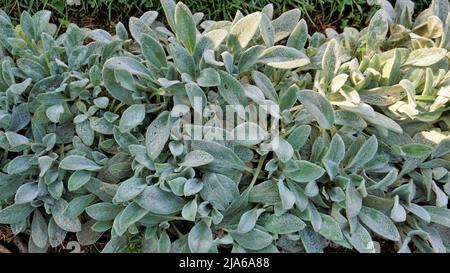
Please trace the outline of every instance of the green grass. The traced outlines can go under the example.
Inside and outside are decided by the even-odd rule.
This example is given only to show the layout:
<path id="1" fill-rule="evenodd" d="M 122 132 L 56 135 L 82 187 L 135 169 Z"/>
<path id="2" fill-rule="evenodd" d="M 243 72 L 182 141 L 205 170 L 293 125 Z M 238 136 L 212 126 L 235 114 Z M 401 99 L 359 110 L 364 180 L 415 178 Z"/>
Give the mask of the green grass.
<path id="1" fill-rule="evenodd" d="M 299 8 L 314 30 L 322 30 L 327 27 L 342 29 L 347 26 L 352 26 L 358 28 L 364 27 L 377 8 L 377 7 L 367 5 L 366 0 L 253 0 L 246 1 L 233 0 L 184 0 L 190 9 L 204 13 L 206 19 L 217 20 L 232 19 L 238 9 L 247 14 L 259 10 L 268 3 L 272 3 L 276 15 L 293 8 Z M 0 0 L 3 4 L 0 7 L 16 20 L 20 13 L 25 10 L 32 12 L 42 9 L 52 10 L 54 16 L 53 21 L 59 23 L 64 26 L 72 22 L 89 27 L 93 26 L 107 28 L 112 28 L 116 22 L 121 21 L 127 23 L 130 16 L 137 16 L 149 10 L 162 11 L 159 0 Z M 430 4 L 431 0 L 418 0 L 416 4 L 416 10 L 422 10 Z M 69 5 L 68 2 L 76 2 L 80 1 L 80 5 Z"/>

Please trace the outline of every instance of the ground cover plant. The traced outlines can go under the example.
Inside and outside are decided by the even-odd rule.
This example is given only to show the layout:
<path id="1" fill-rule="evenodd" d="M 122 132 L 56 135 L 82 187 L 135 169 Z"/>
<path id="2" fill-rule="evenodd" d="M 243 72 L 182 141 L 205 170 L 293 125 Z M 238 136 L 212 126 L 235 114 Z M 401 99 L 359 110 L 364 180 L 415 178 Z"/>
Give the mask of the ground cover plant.
<path id="1" fill-rule="evenodd" d="M 232 20 L 238 10 L 246 14 L 261 10 L 265 5 L 273 3 L 275 16 L 279 16 L 283 12 L 293 8 L 299 8 L 311 29 L 322 30 L 330 26 L 341 29 L 347 26 L 359 28 L 366 26 L 371 17 L 378 9 L 377 5 L 372 4 L 377 1 L 355 0 L 278 0 L 274 1 L 266 0 L 254 0 L 250 1 L 234 0 L 188 0 L 184 2 L 192 11 L 204 13 L 204 19 L 219 21 L 224 20 Z M 89 27 L 98 27 L 108 30 L 113 30 L 116 22 L 121 21 L 127 21 L 132 16 L 138 17 L 148 10 L 155 10 L 161 14 L 163 10 L 158 0 L 47 0 L 43 1 L 27 0 L 3 0 L 2 8 L 10 17 L 13 22 L 18 22 L 22 11 L 27 11 L 31 13 L 44 9 L 52 11 L 53 15 L 51 21 L 64 29 L 70 22 Z M 432 2 L 429 0 L 415 1 L 415 11 L 419 12 L 426 8 Z"/>
<path id="2" fill-rule="evenodd" d="M 450 10 L 448 1 L 433 1 L 429 8 L 413 16 L 414 2 L 403 0 L 392 5 L 387 1 L 376 1 L 381 8 L 373 15 L 368 26 L 360 30 L 348 26 L 340 33 L 332 29 L 311 33 L 300 9 L 292 9 L 275 18 L 272 4 L 248 15 L 238 12 L 230 22 L 205 20 L 181 2 L 163 0 L 164 22 L 158 21 L 158 12 L 150 11 L 129 20 L 128 29 L 118 22 L 114 36 L 104 30 L 83 28 L 70 24 L 64 33 L 55 36 L 58 27 L 50 22 L 50 11 L 22 12 L 19 25 L 14 25 L 5 12 L 0 12 L 0 201 L 0 223 L 9 225 L 14 234 L 29 233 L 28 248 L 30 252 L 44 252 L 62 245 L 68 236 L 83 246 L 106 240 L 103 252 L 319 252 L 330 246 L 362 252 L 376 252 L 380 242 L 391 241 L 398 252 L 447 252 L 450 247 L 450 211 L 447 207 L 450 190 L 450 147 L 448 105 L 450 97 Z M 235 111 L 232 115 L 222 115 L 228 107 Z M 190 116 L 200 119 L 192 125 Z M 260 113 L 265 119 L 253 120 Z"/>

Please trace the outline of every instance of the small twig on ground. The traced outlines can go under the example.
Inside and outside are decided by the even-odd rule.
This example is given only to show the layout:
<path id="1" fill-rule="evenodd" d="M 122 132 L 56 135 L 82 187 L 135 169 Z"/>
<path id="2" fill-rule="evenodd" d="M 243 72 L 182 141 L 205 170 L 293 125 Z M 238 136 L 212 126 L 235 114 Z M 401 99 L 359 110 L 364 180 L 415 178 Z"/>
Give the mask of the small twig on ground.
<path id="1" fill-rule="evenodd" d="M 18 237 L 14 237 L 13 242 L 16 246 L 20 253 L 28 253 L 28 248 L 22 240 Z"/>
<path id="2" fill-rule="evenodd" d="M 8 250 L 10 249 L 8 249 L 1 244 L 0 245 L 0 253 L 10 253 L 12 252 Z"/>

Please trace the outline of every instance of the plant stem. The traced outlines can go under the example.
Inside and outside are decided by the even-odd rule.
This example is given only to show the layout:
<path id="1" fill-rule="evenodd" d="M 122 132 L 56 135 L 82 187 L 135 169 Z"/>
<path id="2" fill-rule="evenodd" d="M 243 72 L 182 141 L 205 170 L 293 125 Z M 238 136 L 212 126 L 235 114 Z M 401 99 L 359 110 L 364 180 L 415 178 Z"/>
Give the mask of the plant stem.
<path id="1" fill-rule="evenodd" d="M 265 161 L 267 155 L 264 155 L 260 157 L 257 167 L 256 171 L 254 173 L 253 177 L 249 186 L 249 187 L 253 187 L 254 183 L 255 184 L 260 172 L 261 172 L 263 165 Z"/>

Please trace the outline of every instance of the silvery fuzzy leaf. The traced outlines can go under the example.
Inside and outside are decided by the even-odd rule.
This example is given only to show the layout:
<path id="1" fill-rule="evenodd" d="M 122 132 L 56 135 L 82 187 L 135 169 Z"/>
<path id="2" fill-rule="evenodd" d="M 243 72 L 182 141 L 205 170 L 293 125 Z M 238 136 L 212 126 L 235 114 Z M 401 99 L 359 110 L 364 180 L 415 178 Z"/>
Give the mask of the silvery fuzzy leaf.
<path id="1" fill-rule="evenodd" d="M 79 170 L 96 171 L 101 169 L 102 167 L 98 165 L 94 162 L 87 158 L 83 156 L 77 155 L 70 155 L 66 157 L 60 162 L 59 167 L 66 170 L 75 170 L 73 171 Z"/>
<path id="2" fill-rule="evenodd" d="M 287 69 L 291 69 L 304 66 L 310 63 L 309 58 L 302 52 L 294 48 L 278 45 L 264 50 L 259 57 L 258 62 L 263 63 L 269 66 L 276 68 Z"/>
<path id="3" fill-rule="evenodd" d="M 307 125 L 302 125 L 298 127 L 293 131 L 292 131 L 287 139 L 287 140 L 291 145 L 294 151 L 296 151 L 300 149 L 307 141 L 310 135 L 311 131 L 311 126 Z"/>
<path id="4" fill-rule="evenodd" d="M 173 0 L 164 0 L 160 2 L 162 7 L 164 11 L 165 16 L 167 19 L 168 23 L 172 30 L 175 30 L 176 28 L 175 20 L 174 16 L 176 7 L 176 2 Z"/>
<path id="5" fill-rule="evenodd" d="M 125 233 L 126 230 L 135 223 L 144 217 L 148 212 L 147 210 L 139 206 L 136 202 L 132 202 L 116 217 L 115 221 L 117 221 L 117 224 L 113 227 L 118 227 L 117 231 L 119 236 L 120 236 Z"/>
<path id="6" fill-rule="evenodd" d="M 261 15 L 261 22 L 259 26 L 259 30 L 262 37 L 266 46 L 269 47 L 273 46 L 274 44 L 274 38 L 275 32 L 271 22 L 269 18 L 263 13 Z"/>
<path id="7" fill-rule="evenodd" d="M 277 216 L 273 214 L 265 214 L 261 217 L 259 221 L 264 228 L 268 231 L 275 234 L 287 234 L 297 232 L 304 229 L 306 225 L 301 219 L 294 215 L 289 213 L 284 213 L 283 215 Z"/>
<path id="8" fill-rule="evenodd" d="M 275 35 L 274 42 L 276 43 L 281 40 L 287 37 L 291 34 L 299 20 L 301 15 L 301 13 L 300 9 L 292 9 L 282 14 L 276 19 L 272 21 L 272 24 L 274 29 Z"/>
<path id="9" fill-rule="evenodd" d="M 87 36 L 92 39 L 99 42 L 107 44 L 111 42 L 112 40 L 112 36 L 107 31 L 100 29 L 96 29 L 88 32 Z"/>
<path id="10" fill-rule="evenodd" d="M 363 118 L 368 122 L 376 126 L 390 130 L 397 133 L 401 134 L 403 133 L 403 129 L 395 121 L 384 115 L 377 112 L 373 112 L 374 116 L 370 116 L 364 115 Z"/>
<path id="11" fill-rule="evenodd" d="M 277 184 L 277 182 L 271 180 L 267 180 L 267 181 L 259 183 L 252 188 L 251 189 L 248 197 L 250 202 L 257 203 L 262 203 L 268 205 L 273 205 L 279 202 L 281 202 L 281 200 Z M 293 190 L 290 191 L 294 192 Z"/>
<path id="12" fill-rule="evenodd" d="M 83 195 L 75 198 L 70 201 L 64 210 L 63 215 L 70 218 L 74 218 L 77 217 L 83 213 L 86 207 L 88 207 L 96 198 L 96 196 L 92 194 L 87 194 L 89 195 Z"/>
<path id="13" fill-rule="evenodd" d="M 209 251 L 213 245 L 213 235 L 209 226 L 203 221 L 201 221 L 193 227 L 189 233 L 188 238 L 188 242 L 189 248 L 192 253 L 205 253 Z"/>
<path id="14" fill-rule="evenodd" d="M 145 117 L 145 105 L 141 104 L 134 104 L 136 105 L 132 105 L 125 110 L 122 114 L 122 116 L 119 122 L 119 129 L 123 132 L 127 132 L 141 124 Z"/>
<path id="15" fill-rule="evenodd" d="M 177 43 L 171 43 L 169 47 L 170 53 L 172 54 L 174 63 L 176 67 L 180 74 L 185 73 L 191 76 L 195 76 L 196 70 L 196 68 L 194 60 L 187 50 Z"/>
<path id="16" fill-rule="evenodd" d="M 371 105 L 377 105 L 384 106 L 391 105 L 398 101 L 402 100 L 407 94 L 405 88 L 401 85 L 395 85 L 391 86 L 388 86 L 375 88 L 367 90 L 359 90 L 359 95 L 362 101 Z"/>
<path id="17" fill-rule="evenodd" d="M 35 208 L 31 206 L 27 203 L 23 204 L 14 204 L 4 208 L 0 211 L 0 223 L 5 224 L 12 224 L 17 223 L 21 221 L 26 220 L 29 215 L 33 212 Z"/>
<path id="18" fill-rule="evenodd" d="M 239 59 L 238 66 L 239 73 L 241 73 L 247 70 L 253 66 L 258 60 L 262 53 L 265 48 L 264 46 L 259 45 L 255 45 L 245 50 L 241 55 Z"/>
<path id="19" fill-rule="evenodd" d="M 355 169 L 363 166 L 372 159 L 375 155 L 378 149 L 378 142 L 376 136 L 373 135 L 367 140 L 364 143 L 352 159 L 350 163 L 346 166 L 346 169 Z"/>
<path id="20" fill-rule="evenodd" d="M 5 136 L 10 146 L 9 150 L 14 151 L 18 151 L 22 150 L 27 147 L 27 145 L 29 142 L 28 138 L 22 135 L 15 133 L 16 132 L 7 131 L 6 133 L 5 131 Z"/>
<path id="21" fill-rule="evenodd" d="M 177 37 L 182 43 L 187 50 L 192 53 L 194 49 L 196 41 L 196 25 L 193 18 L 192 14 L 187 6 L 181 2 L 178 2 L 175 8 L 174 18 L 175 24 L 175 30 Z"/>
<path id="22" fill-rule="evenodd" d="M 333 39 L 329 41 L 325 50 L 322 57 L 321 66 L 322 70 L 321 71 L 321 76 L 324 77 L 320 80 L 324 80 L 327 83 L 332 82 L 330 81 L 334 78 L 335 74 L 340 66 L 340 62 L 339 58 L 337 54 L 337 43 L 335 39 Z"/>
<path id="23" fill-rule="evenodd" d="M 184 184 L 186 183 L 187 179 L 184 177 L 177 177 L 177 178 L 170 180 L 166 183 L 169 185 L 170 189 L 175 195 L 180 196 L 184 196 Z"/>
<path id="24" fill-rule="evenodd" d="M 427 210 L 426 210 L 421 206 L 417 205 L 413 203 L 409 203 L 411 204 L 404 204 L 404 207 L 410 212 L 426 222 L 429 223 L 431 222 L 431 217 Z"/>
<path id="25" fill-rule="evenodd" d="M 275 91 L 272 81 L 264 74 L 258 71 L 254 70 L 251 75 L 253 80 L 258 88 L 263 92 L 266 98 L 271 100 L 274 101 L 278 101 L 278 97 Z"/>
<path id="26" fill-rule="evenodd" d="M 234 127 L 231 133 L 233 136 L 235 140 L 234 139 L 235 142 L 245 146 L 256 145 L 260 143 L 268 136 L 268 132 L 262 128 L 262 127 L 255 123 L 251 122 L 244 122 Z"/>
<path id="27" fill-rule="evenodd" d="M 370 52 L 376 51 L 378 48 L 384 41 L 388 31 L 389 26 L 388 25 L 388 19 L 386 13 L 382 10 L 378 10 L 372 17 L 370 21 L 369 26 L 367 30 L 367 42 L 366 40 L 367 47 L 367 51 Z"/>
<path id="28" fill-rule="evenodd" d="M 194 50 L 193 56 L 196 63 L 199 63 L 200 60 L 206 50 L 213 50 L 217 48 L 224 40 L 228 34 L 227 30 L 221 29 L 215 29 L 217 30 L 212 30 L 206 33 L 203 33 L 201 37 L 198 41 Z"/>
<path id="29" fill-rule="evenodd" d="M 204 182 L 199 179 L 195 178 L 190 178 L 184 183 L 183 192 L 184 196 L 191 196 L 196 194 L 201 191 L 204 186 Z"/>
<path id="30" fill-rule="evenodd" d="M 128 38 L 128 33 L 124 25 L 120 22 L 119 22 L 116 24 L 115 31 L 118 37 L 122 40 L 127 40 Z"/>
<path id="31" fill-rule="evenodd" d="M 335 118 L 334 111 L 330 103 L 324 96 L 317 92 L 310 90 L 303 90 L 298 93 L 298 98 L 307 111 L 315 118 L 321 127 L 328 129 L 333 125 Z"/>
<path id="32" fill-rule="evenodd" d="M 368 187 L 367 190 L 373 190 L 378 189 L 385 190 L 397 180 L 398 172 L 399 171 L 395 168 L 391 169 L 388 174 L 381 180 L 375 184 L 371 186 Z"/>
<path id="33" fill-rule="evenodd" d="M 286 210 L 290 209 L 294 206 L 296 199 L 295 195 L 292 192 L 284 183 L 283 180 L 279 179 L 277 184 L 278 188 L 279 196 L 280 194 L 281 205 L 284 210 Z"/>
<path id="34" fill-rule="evenodd" d="M 43 248 L 47 246 L 48 238 L 48 230 L 47 223 L 45 219 L 39 211 L 40 210 L 35 210 L 34 214 L 33 215 L 33 219 L 31 225 L 31 239 L 38 247 Z"/>
<path id="35" fill-rule="evenodd" d="M 289 169 L 284 171 L 283 173 L 290 179 L 297 182 L 307 182 L 316 180 L 322 176 L 325 172 L 325 170 L 319 166 L 315 164 L 305 160 L 295 160 L 294 163 L 295 168 Z"/>
<path id="36" fill-rule="evenodd" d="M 9 124 L 9 128 L 7 128 L 11 131 L 16 132 L 22 129 L 29 123 L 31 119 L 28 107 L 28 103 L 23 103 L 18 105 L 13 108 Z"/>
<path id="37" fill-rule="evenodd" d="M 120 203 L 128 201 L 136 197 L 137 196 L 145 189 L 146 185 L 144 179 L 135 177 L 133 177 L 121 182 L 113 199 L 114 204 L 115 203 Z"/>
<path id="38" fill-rule="evenodd" d="M 268 246 L 272 243 L 273 238 L 270 234 L 257 228 L 254 229 L 246 233 L 242 234 L 234 232 L 230 232 L 230 234 L 235 242 L 236 242 L 241 246 L 247 249 L 254 250 L 258 250 L 264 248 Z"/>
<path id="39" fill-rule="evenodd" d="M 76 170 L 69 178 L 68 183 L 68 187 L 69 191 L 74 191 L 80 188 L 88 182 L 90 181 L 91 177 L 91 173 L 87 171 L 81 170 Z"/>
<path id="40" fill-rule="evenodd" d="M 450 138 L 443 138 L 434 149 L 431 156 L 432 158 L 436 158 L 441 157 L 449 153 L 450 153 Z"/>
<path id="41" fill-rule="evenodd" d="M 155 160 L 159 156 L 163 149 L 170 135 L 170 125 L 171 127 L 170 117 L 169 113 L 166 111 L 159 114 L 157 118 L 153 120 L 151 124 L 147 127 L 145 138 L 145 143 L 148 155 L 149 155 L 150 159 Z"/>
<path id="42" fill-rule="evenodd" d="M 401 149 L 405 156 L 410 157 L 417 158 L 428 157 L 432 152 L 433 148 L 426 145 L 418 143 L 410 143 L 412 144 L 407 144 L 402 146 Z"/>
<path id="43" fill-rule="evenodd" d="M 135 200 L 140 206 L 154 213 L 161 214 L 169 214 L 180 211 L 185 204 L 184 200 L 176 196 L 171 193 L 166 192 L 162 190 L 156 185 L 150 185 L 152 186 L 147 186 L 144 190 Z"/>
<path id="44" fill-rule="evenodd" d="M 297 24 L 290 35 L 287 41 L 286 46 L 294 48 L 300 50 L 304 50 L 304 47 L 309 36 L 308 31 L 308 27 L 306 21 L 302 18 Z"/>
<path id="45" fill-rule="evenodd" d="M 85 246 L 94 244 L 100 239 L 104 232 L 100 231 L 96 231 L 95 228 L 96 223 L 100 223 L 94 220 L 90 220 L 82 225 L 82 229 L 81 231 L 76 233 L 76 237 L 78 242 L 81 246 Z"/>
<path id="46" fill-rule="evenodd" d="M 126 246 L 127 242 L 126 237 L 124 236 L 114 236 L 116 237 L 112 237 L 110 241 L 106 244 L 101 253 L 120 253 L 122 249 Z"/>
<path id="47" fill-rule="evenodd" d="M 103 79 L 105 86 L 112 97 L 116 99 L 129 105 L 135 104 L 133 99 L 131 90 L 129 90 L 121 86 L 116 80 L 114 70 L 125 70 L 129 72 L 134 75 L 141 77 L 145 79 L 151 80 L 153 77 L 152 73 L 143 65 L 136 60 L 129 57 L 122 56 L 120 57 L 114 57 L 107 60 L 104 64 L 102 72 Z"/>
<path id="48" fill-rule="evenodd" d="M 166 231 L 164 230 L 161 234 L 158 240 L 158 253 L 170 253 L 171 243 L 169 236 L 168 236 Z"/>
<path id="49" fill-rule="evenodd" d="M 212 141 L 202 140 L 192 140 L 192 150 L 202 150 L 208 153 L 214 157 L 214 161 L 207 165 L 212 166 L 218 166 L 231 168 L 239 170 L 244 171 L 252 172 L 252 170 L 247 166 L 245 164 L 231 149 L 227 147 Z"/>
<path id="50" fill-rule="evenodd" d="M 446 56 L 447 52 L 447 50 L 442 48 L 422 48 L 413 51 L 409 54 L 408 58 L 404 64 L 402 65 L 404 66 L 411 65 L 409 66 L 425 67 L 430 66 L 438 62 Z"/>
<path id="51" fill-rule="evenodd" d="M 330 84 L 330 89 L 332 93 L 338 92 L 344 85 L 347 81 L 349 77 L 348 74 L 343 74 L 343 73 L 333 77 Z"/>
<path id="52" fill-rule="evenodd" d="M 375 253 L 375 251 L 374 242 L 373 242 L 370 234 L 361 224 L 357 223 L 357 227 L 356 228 L 351 234 L 348 232 L 344 232 L 344 234 L 347 239 L 356 250 L 361 253 Z"/>
<path id="53" fill-rule="evenodd" d="M 289 142 L 284 139 L 279 137 L 275 137 L 272 141 L 271 144 L 274 151 L 278 158 L 283 162 L 287 162 L 293 157 L 294 151 L 292 147 Z"/>
<path id="54" fill-rule="evenodd" d="M 89 51 L 89 47 L 87 46 L 79 46 L 77 47 L 71 51 L 68 57 L 68 65 L 71 70 L 76 70 L 80 68 L 83 64 L 85 64 L 90 53 Z"/>
<path id="55" fill-rule="evenodd" d="M 204 184 L 203 188 L 200 192 L 200 196 L 205 200 L 211 203 L 215 207 L 219 210 L 224 210 L 234 201 L 239 197 L 239 191 L 236 183 L 226 176 L 224 175 L 213 173 L 206 173 L 202 179 Z"/>
<path id="56" fill-rule="evenodd" d="M 449 198 L 439 187 L 435 182 L 432 182 L 432 188 L 435 193 L 436 197 L 435 202 L 437 207 L 445 207 L 446 209 L 448 202 L 448 198 Z"/>
<path id="57" fill-rule="evenodd" d="M 329 146 L 327 153 L 324 157 L 329 159 L 339 164 L 343 159 L 345 154 L 345 146 L 344 142 L 339 134 L 335 134 L 332 139 Z"/>
<path id="58" fill-rule="evenodd" d="M 265 14 L 269 19 L 271 19 L 273 15 L 273 5 L 274 4 L 270 3 L 266 5 L 262 8 L 261 12 Z"/>
<path id="59" fill-rule="evenodd" d="M 247 98 L 245 95 L 245 91 L 241 83 L 229 74 L 221 70 L 219 70 L 221 80 L 221 84 L 218 89 L 220 94 L 225 100 L 225 101 L 231 105 L 239 105 L 246 106 L 248 103 Z"/>
<path id="60" fill-rule="evenodd" d="M 188 235 L 183 235 L 183 236 L 179 238 L 173 242 L 172 243 L 171 249 L 171 253 L 191 253 L 188 243 Z"/>
<path id="61" fill-rule="evenodd" d="M 194 199 L 185 204 L 182 210 L 181 214 L 183 218 L 189 221 L 195 221 L 198 208 L 197 202 L 195 198 Z"/>
<path id="62" fill-rule="evenodd" d="M 347 218 L 352 218 L 356 216 L 360 213 L 362 205 L 362 197 L 354 187 L 354 186 L 349 185 L 346 190 L 346 198 L 345 202 L 346 206 L 346 212 Z"/>
<path id="63" fill-rule="evenodd" d="M 28 183 L 24 184 L 18 188 L 15 197 L 15 204 L 21 204 L 28 203 L 32 201 L 39 195 L 39 191 L 38 184 L 33 182 Z"/>
<path id="64" fill-rule="evenodd" d="M 390 214 L 390 218 L 395 222 L 404 222 L 406 219 L 406 212 L 402 205 L 399 202 L 399 197 L 397 194 L 394 199 L 394 204 L 391 210 Z"/>
<path id="65" fill-rule="evenodd" d="M 129 28 L 132 38 L 141 44 L 143 35 L 146 34 L 154 37 L 156 36 L 152 29 L 142 20 L 135 17 L 130 17 L 129 22 Z"/>
<path id="66" fill-rule="evenodd" d="M 236 231 L 237 232 L 243 234 L 241 233 L 246 233 L 252 230 L 255 226 L 259 216 L 258 210 L 257 209 L 253 209 L 248 211 L 241 215 Z"/>
<path id="67" fill-rule="evenodd" d="M 156 68 L 168 67 L 167 66 L 167 62 L 165 53 L 163 48 L 159 42 L 153 37 L 150 35 L 144 33 L 142 36 L 141 43 L 141 49 L 144 56 L 147 62 L 148 62 Z"/>
<path id="68" fill-rule="evenodd" d="M 66 217 L 63 213 L 68 204 L 64 199 L 60 199 L 55 202 L 55 203 L 51 208 L 51 212 L 53 216 L 53 218 L 56 224 L 61 228 L 67 231 L 72 232 L 79 232 L 81 229 L 81 223 L 78 218 L 74 217 Z"/>
<path id="69" fill-rule="evenodd" d="M 59 104 L 51 106 L 46 110 L 47 119 L 48 118 L 51 122 L 55 123 L 58 123 L 60 120 L 61 116 L 64 112 L 64 108 L 63 105 Z"/>
<path id="70" fill-rule="evenodd" d="M 261 19 L 262 16 L 260 12 L 255 12 L 248 15 L 239 20 L 231 27 L 230 31 L 230 35 L 238 41 L 241 48 L 245 48 L 258 30 L 260 25 Z"/>
<path id="71" fill-rule="evenodd" d="M 306 252 L 309 253 L 323 253 L 323 243 L 321 239 L 319 234 L 314 231 L 311 227 L 307 227 L 305 228 L 299 232 L 301 241 Z"/>
<path id="72" fill-rule="evenodd" d="M 344 239 L 341 229 L 338 222 L 332 217 L 328 215 L 320 213 L 320 217 L 322 218 L 322 223 L 319 232 L 324 238 L 334 241 L 339 241 Z"/>
<path id="73" fill-rule="evenodd" d="M 307 196 L 312 198 L 313 197 L 317 196 L 319 193 L 319 188 L 316 182 L 314 181 L 309 181 L 306 186 L 304 191 Z"/>
<path id="74" fill-rule="evenodd" d="M 53 199 L 57 199 L 61 198 L 62 195 L 64 190 L 64 186 L 62 181 L 53 181 L 52 183 L 48 182 L 46 183 L 50 183 L 47 188 L 48 191 L 51 197 L 55 198 Z"/>
<path id="75" fill-rule="evenodd" d="M 203 91 L 197 84 L 193 83 L 188 83 L 185 85 L 185 89 L 191 105 L 193 109 L 201 114 L 203 113 L 203 111 L 207 105 L 207 99 L 204 92 Z"/>
<path id="76" fill-rule="evenodd" d="M 26 171 L 30 168 L 31 168 L 29 161 L 32 157 L 31 155 L 21 155 L 23 156 L 18 156 L 16 157 L 8 163 L 6 170 L 7 173 L 11 175 L 14 174 L 19 174 Z"/>
<path id="77" fill-rule="evenodd" d="M 102 203 L 97 203 L 86 208 L 86 212 L 91 218 L 96 220 L 99 221 L 107 221 L 112 220 L 116 217 L 118 213 L 122 211 L 123 207 L 121 206 L 109 203 L 104 202 Z"/>
<path id="78" fill-rule="evenodd" d="M 186 155 L 183 160 L 180 164 L 180 166 L 189 167 L 196 167 L 200 166 L 205 165 L 212 162 L 214 159 L 214 157 L 208 153 L 204 151 L 200 150 L 195 150 L 193 151 L 192 151 L 187 154 Z"/>
<path id="79" fill-rule="evenodd" d="M 450 227 L 450 210 L 446 208 L 442 208 L 434 206 L 423 206 L 424 209 L 428 212 L 431 217 L 431 221 L 438 224 L 446 227 Z"/>
<path id="80" fill-rule="evenodd" d="M 375 209 L 370 208 L 363 206 L 358 216 L 361 221 L 373 231 L 384 238 L 394 241 L 399 241 L 400 237 L 399 233 L 396 227 L 392 221 L 385 215 L 381 212 Z"/>
<path id="81" fill-rule="evenodd" d="M 299 90 L 300 89 L 296 86 L 298 85 L 291 85 L 285 92 L 284 91 L 280 97 L 279 107 L 281 112 L 282 112 L 289 109 L 294 105 L 297 100 L 297 94 Z"/>
<path id="82" fill-rule="evenodd" d="M 27 79 L 20 83 L 10 85 L 6 91 L 7 93 L 11 93 L 15 95 L 21 95 L 27 88 L 31 83 L 32 79 L 31 78 L 27 78 Z"/>
<path id="83" fill-rule="evenodd" d="M 202 87 L 210 87 L 217 86 L 221 84 L 221 81 L 219 73 L 213 68 L 207 68 L 200 71 L 200 74 L 197 80 L 198 85 Z"/>

